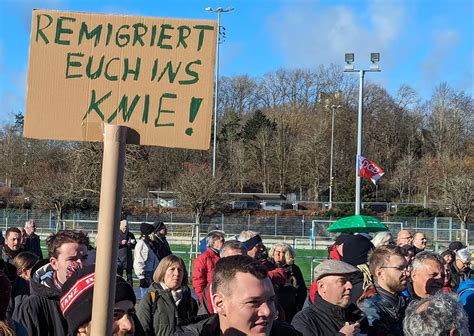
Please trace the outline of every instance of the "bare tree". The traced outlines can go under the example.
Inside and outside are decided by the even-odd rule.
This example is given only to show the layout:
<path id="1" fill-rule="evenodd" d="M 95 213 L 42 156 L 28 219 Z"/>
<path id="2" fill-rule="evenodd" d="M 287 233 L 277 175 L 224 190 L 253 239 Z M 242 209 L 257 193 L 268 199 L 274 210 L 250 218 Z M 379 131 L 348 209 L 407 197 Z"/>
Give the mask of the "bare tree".
<path id="1" fill-rule="evenodd" d="M 201 223 L 205 210 L 215 205 L 220 205 L 223 201 L 223 194 L 225 186 L 222 175 L 216 173 L 216 177 L 213 177 L 208 165 L 196 165 L 191 167 L 186 171 L 177 177 L 174 185 L 174 189 L 177 193 L 178 200 L 181 206 L 190 208 L 194 214 L 196 223 Z"/>

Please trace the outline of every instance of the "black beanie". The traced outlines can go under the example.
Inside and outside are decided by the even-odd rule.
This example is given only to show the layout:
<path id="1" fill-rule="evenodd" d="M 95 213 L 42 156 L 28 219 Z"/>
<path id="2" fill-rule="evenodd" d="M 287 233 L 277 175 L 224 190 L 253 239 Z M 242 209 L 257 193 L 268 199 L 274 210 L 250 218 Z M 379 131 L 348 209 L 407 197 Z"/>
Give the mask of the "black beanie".
<path id="1" fill-rule="evenodd" d="M 357 235 L 351 235 L 344 240 L 342 261 L 354 266 L 362 264 L 367 263 L 368 259 L 368 252 L 375 247 L 374 246 L 369 239 L 361 235 L 355 234 Z"/>
<path id="2" fill-rule="evenodd" d="M 155 226 L 151 224 L 145 223 L 141 223 L 140 226 L 140 230 L 142 235 L 148 235 L 154 232 L 155 230 Z"/>
<path id="3" fill-rule="evenodd" d="M 161 230 L 163 228 L 165 228 L 165 226 L 164 222 L 160 221 L 158 221 L 154 223 L 154 231 L 158 231 L 157 232 Z"/>
<path id="4" fill-rule="evenodd" d="M 92 320 L 92 312 L 93 292 L 95 280 L 95 265 L 90 265 L 78 270 L 63 284 L 61 292 L 60 306 L 61 312 L 67 321 L 68 327 L 69 334 L 75 334 L 80 326 Z M 122 277 L 116 275 L 116 281 L 115 302 L 126 300 L 130 300 L 135 306 L 136 298 L 133 289 Z"/>

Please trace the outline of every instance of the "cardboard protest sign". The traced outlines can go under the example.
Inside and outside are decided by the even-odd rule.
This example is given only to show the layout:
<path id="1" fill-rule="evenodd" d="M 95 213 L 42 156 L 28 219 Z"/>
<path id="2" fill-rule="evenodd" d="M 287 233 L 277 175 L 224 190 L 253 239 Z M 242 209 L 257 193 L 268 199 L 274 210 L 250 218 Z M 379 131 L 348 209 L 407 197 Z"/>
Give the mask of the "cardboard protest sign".
<path id="1" fill-rule="evenodd" d="M 31 138 L 67 140 L 103 141 L 103 123 L 129 126 L 138 133 L 136 144 L 196 149 L 209 149 L 214 85 L 214 71 L 217 22 L 206 20 L 192 20 L 96 14 L 42 10 L 33 10 L 32 20 L 24 135 Z"/>

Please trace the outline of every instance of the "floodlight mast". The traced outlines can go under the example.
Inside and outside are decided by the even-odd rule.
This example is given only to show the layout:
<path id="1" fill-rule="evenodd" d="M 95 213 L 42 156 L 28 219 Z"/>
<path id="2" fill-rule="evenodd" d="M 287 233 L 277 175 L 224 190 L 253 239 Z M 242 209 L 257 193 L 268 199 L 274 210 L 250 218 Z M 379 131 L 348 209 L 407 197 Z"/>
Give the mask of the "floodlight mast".
<path id="1" fill-rule="evenodd" d="M 234 7 L 229 7 L 224 9 L 221 7 L 217 7 L 215 10 L 211 7 L 206 7 L 205 10 L 211 12 L 217 13 L 217 33 L 218 33 L 216 45 L 216 52 L 215 75 L 215 83 L 214 104 L 214 108 L 213 139 L 213 151 L 212 174 L 214 178 L 216 174 L 216 159 L 217 137 L 217 115 L 218 93 L 219 69 L 219 48 L 220 42 L 219 44 L 220 34 L 220 19 L 221 13 L 225 13 L 234 10 Z"/>
<path id="2" fill-rule="evenodd" d="M 361 155 L 362 147 L 362 123 L 363 101 L 363 88 L 364 78 L 365 72 L 381 72 L 379 65 L 380 57 L 380 53 L 371 53 L 370 57 L 371 63 L 370 69 L 359 69 L 361 70 L 354 69 L 354 53 L 346 53 L 345 56 L 346 66 L 345 64 L 344 72 L 359 72 L 359 97 L 358 116 L 357 139 L 357 151 L 355 168 L 356 174 L 356 186 L 355 209 L 355 215 L 360 215 L 361 197 L 361 179 L 359 175 L 359 170 L 358 159 Z"/>

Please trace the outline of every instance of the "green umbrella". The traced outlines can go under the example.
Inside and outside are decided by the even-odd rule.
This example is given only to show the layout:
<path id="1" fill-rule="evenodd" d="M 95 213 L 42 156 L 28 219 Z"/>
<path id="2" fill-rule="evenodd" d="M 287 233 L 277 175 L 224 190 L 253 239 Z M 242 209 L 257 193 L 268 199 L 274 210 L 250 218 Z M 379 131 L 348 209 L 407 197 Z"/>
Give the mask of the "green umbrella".
<path id="1" fill-rule="evenodd" d="M 363 232 L 365 233 L 370 232 L 388 231 L 387 226 L 383 224 L 380 220 L 370 216 L 359 215 L 350 216 L 341 218 L 336 221 L 327 228 L 327 231 L 332 232 L 350 233 Z"/>

